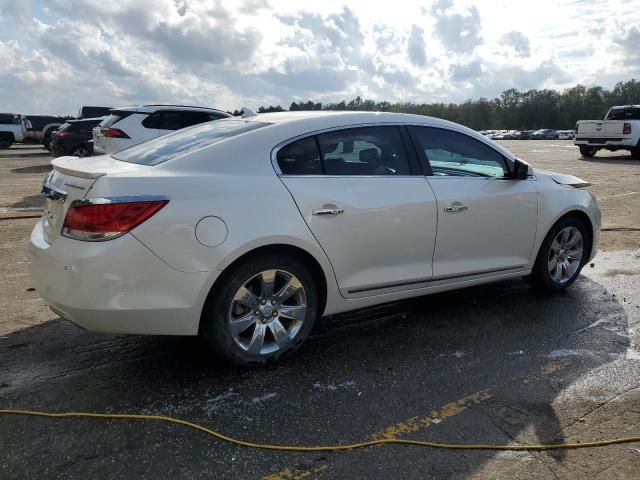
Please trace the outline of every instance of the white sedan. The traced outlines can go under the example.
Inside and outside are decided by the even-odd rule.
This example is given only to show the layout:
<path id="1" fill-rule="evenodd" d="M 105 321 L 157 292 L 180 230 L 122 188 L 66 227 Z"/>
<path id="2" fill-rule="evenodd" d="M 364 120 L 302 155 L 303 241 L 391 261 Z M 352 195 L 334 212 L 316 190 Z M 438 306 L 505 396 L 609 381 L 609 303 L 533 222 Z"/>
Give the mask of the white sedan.
<path id="1" fill-rule="evenodd" d="M 498 144 L 461 125 L 429 117 L 389 113 L 341 112 L 287 112 L 225 119 L 184 129 L 113 154 L 85 159 L 64 156 L 53 161 L 54 170 L 44 179 L 45 213 L 32 232 L 29 249 L 31 274 L 35 288 L 56 313 L 90 330 L 133 334 L 202 335 L 221 356 L 243 365 L 257 365 L 278 360 L 300 346 L 319 317 L 378 304 L 520 276 L 539 287 L 555 291 L 567 288 L 597 251 L 601 214 L 586 182 L 574 177 L 535 170 Z"/>

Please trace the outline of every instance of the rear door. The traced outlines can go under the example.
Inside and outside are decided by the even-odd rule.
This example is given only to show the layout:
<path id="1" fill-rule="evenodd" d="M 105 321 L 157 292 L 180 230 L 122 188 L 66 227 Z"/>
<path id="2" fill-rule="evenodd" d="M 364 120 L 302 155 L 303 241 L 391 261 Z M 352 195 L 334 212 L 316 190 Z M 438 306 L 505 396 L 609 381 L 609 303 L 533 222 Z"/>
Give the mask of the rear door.
<path id="1" fill-rule="evenodd" d="M 437 215 L 435 197 L 424 177 L 417 170 L 419 166 L 406 147 L 406 132 L 397 126 L 381 126 L 343 129 L 305 138 L 284 146 L 277 152 L 276 159 L 281 179 L 292 195 L 305 221 L 331 261 L 341 293 L 347 297 L 361 297 L 420 287 L 430 280 L 432 275 L 432 259 L 436 230 Z"/>
<path id="2" fill-rule="evenodd" d="M 531 256 L 537 225 L 537 210 L 538 196 L 533 180 L 519 180 L 507 178 L 508 165 L 502 154 L 488 145 L 462 132 L 432 127 L 410 127 L 412 134 L 426 167 L 432 173 L 427 178 L 436 196 L 438 213 L 438 230 L 433 262 L 433 280 L 449 280 L 476 275 L 493 275 L 503 272 L 523 270 Z"/>

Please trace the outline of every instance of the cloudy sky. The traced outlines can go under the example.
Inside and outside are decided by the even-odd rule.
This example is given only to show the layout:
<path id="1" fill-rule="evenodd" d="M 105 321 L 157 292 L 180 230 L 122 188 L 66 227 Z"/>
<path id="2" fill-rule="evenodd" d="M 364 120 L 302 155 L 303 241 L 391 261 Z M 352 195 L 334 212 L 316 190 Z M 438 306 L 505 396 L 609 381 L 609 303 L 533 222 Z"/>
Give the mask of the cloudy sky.
<path id="1" fill-rule="evenodd" d="M 338 101 L 359 95 L 379 100 L 428 102 L 456 101 L 483 96 L 492 97 L 509 88 L 562 88 L 579 83 L 612 87 L 617 81 L 640 77 L 640 0 L 589 0 L 485 1 L 445 0 L 427 1 L 307 0 L 0 0 L 0 110 L 24 113 L 75 113 L 81 105 L 119 106 L 146 103 L 186 103 L 228 109 L 280 104 L 287 107 L 292 100 Z"/>

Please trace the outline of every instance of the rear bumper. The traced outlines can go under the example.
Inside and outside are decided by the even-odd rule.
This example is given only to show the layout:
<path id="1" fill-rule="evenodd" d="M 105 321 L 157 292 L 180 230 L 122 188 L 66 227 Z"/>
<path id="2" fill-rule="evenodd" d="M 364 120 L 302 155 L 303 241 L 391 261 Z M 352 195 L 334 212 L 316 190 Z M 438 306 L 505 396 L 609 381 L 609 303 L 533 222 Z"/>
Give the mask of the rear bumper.
<path id="1" fill-rule="evenodd" d="M 94 141 L 93 145 L 93 149 L 94 155 L 101 155 L 109 153 L 104 147 L 104 149 L 98 146 Z"/>
<path id="2" fill-rule="evenodd" d="M 603 137 L 599 138 L 595 137 L 574 137 L 574 144 L 578 146 L 607 147 L 630 148 L 634 146 L 633 139 L 631 138 Z"/>
<path id="3" fill-rule="evenodd" d="M 198 332 L 201 310 L 209 289 L 218 273 L 208 272 L 183 273 L 169 267 L 132 236 L 127 234 L 115 240 L 104 242 L 83 242 L 61 237 L 50 244 L 44 240 L 41 220 L 33 230 L 28 250 L 32 283 L 45 302 L 60 315 L 86 329 L 99 332 L 168 335 L 194 335 Z"/>

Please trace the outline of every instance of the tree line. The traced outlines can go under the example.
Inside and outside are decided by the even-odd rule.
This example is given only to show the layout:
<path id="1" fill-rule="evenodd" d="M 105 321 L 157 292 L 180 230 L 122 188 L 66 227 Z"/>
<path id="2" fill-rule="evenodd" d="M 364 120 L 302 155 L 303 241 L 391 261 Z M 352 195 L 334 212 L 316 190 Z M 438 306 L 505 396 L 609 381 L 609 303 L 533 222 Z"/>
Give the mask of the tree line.
<path id="1" fill-rule="evenodd" d="M 610 90 L 597 86 L 588 87 L 579 85 L 560 91 L 548 89 L 521 91 L 515 88 L 504 91 L 499 97 L 491 99 L 483 97 L 475 100 L 469 99 L 462 103 L 423 103 L 375 101 L 358 97 L 348 102 L 342 101 L 338 103 L 304 102 L 291 102 L 288 111 L 323 110 L 343 111 L 348 110 L 379 111 L 407 113 L 432 116 L 456 122 L 477 130 L 486 129 L 509 129 L 528 130 L 544 128 L 561 129 L 572 129 L 578 120 L 589 119 L 599 119 L 613 105 L 640 104 L 640 81 L 632 79 L 625 82 L 619 82 Z M 281 105 L 275 106 L 259 106 L 258 113 L 286 111 Z M 241 111 L 235 110 L 233 115 L 241 115 Z"/>

